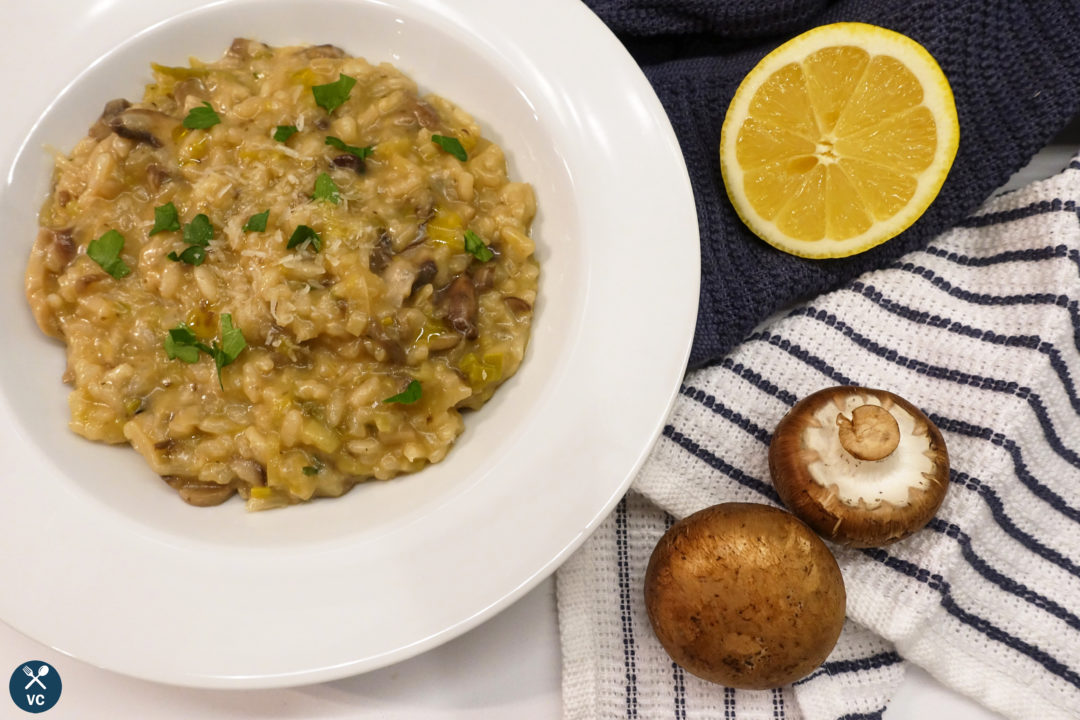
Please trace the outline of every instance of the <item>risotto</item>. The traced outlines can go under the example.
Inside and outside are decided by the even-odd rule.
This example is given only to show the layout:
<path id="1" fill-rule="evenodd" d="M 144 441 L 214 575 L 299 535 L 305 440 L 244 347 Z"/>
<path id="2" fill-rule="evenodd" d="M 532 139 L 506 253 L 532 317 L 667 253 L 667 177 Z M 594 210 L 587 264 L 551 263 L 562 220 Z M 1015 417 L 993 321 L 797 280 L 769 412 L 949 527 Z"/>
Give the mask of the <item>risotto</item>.
<path id="1" fill-rule="evenodd" d="M 389 64 L 373 65 L 331 46 L 277 48 L 238 38 L 219 62 L 178 67 L 153 66 L 154 78 L 140 102 L 113 100 L 70 154 L 56 157 L 53 188 L 43 208 L 26 275 L 26 295 L 40 329 L 66 342 L 71 429 L 92 441 L 130 444 L 189 504 L 214 505 L 239 492 L 253 511 L 342 494 L 359 481 L 394 477 L 442 460 L 463 428 L 462 410 L 480 408 L 523 361 L 540 274 L 529 233 L 536 206 L 530 185 L 508 180 L 505 156 L 467 113 L 437 95 L 420 96 L 413 82 Z"/>

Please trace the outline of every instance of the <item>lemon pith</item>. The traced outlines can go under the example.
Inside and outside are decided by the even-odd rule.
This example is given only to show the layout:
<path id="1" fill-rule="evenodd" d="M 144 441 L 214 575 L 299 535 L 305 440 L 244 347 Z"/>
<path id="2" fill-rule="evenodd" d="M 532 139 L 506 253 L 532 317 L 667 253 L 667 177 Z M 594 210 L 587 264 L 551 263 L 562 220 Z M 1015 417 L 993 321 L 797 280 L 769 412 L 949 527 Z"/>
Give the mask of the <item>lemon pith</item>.
<path id="1" fill-rule="evenodd" d="M 960 133 L 951 89 L 941 69 L 927 51 L 914 40 L 884 28 L 860 23 L 840 23 L 811 29 L 768 54 L 743 80 L 729 106 L 722 129 L 720 148 L 721 169 L 730 200 L 743 222 L 767 243 L 792 254 L 817 258 L 845 257 L 876 246 L 907 228 L 923 213 L 939 192 L 956 154 Z"/>

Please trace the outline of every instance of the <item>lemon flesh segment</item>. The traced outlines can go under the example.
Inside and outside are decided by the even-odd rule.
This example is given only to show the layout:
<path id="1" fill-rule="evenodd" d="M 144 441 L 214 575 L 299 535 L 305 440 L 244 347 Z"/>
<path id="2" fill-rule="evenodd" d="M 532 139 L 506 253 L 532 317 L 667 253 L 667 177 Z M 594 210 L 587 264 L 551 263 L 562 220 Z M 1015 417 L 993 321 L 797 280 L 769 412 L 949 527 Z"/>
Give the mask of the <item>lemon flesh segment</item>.
<path id="1" fill-rule="evenodd" d="M 835 141 L 834 150 L 839 159 L 854 158 L 882 165 L 887 168 L 916 175 L 928 169 L 933 162 L 936 153 L 937 135 L 934 119 L 927 108 L 919 106 L 887 118 L 852 135 L 838 137 Z"/>
<path id="2" fill-rule="evenodd" d="M 785 251 L 808 257 L 842 257 L 866 250 L 900 233 L 920 216 L 940 190 L 957 150 L 959 130 L 952 94 L 944 74 L 924 48 L 902 34 L 855 22 L 818 27 L 779 47 L 746 76 L 729 107 L 721 135 L 721 167 L 729 197 L 742 220 L 765 241 Z"/>
<path id="3" fill-rule="evenodd" d="M 812 241 L 819 240 L 825 235 L 826 183 L 825 167 L 818 162 L 810 171 L 804 174 L 803 181 L 794 193 L 780 209 L 776 217 L 776 226 L 787 235 L 803 241 Z"/>
<path id="4" fill-rule="evenodd" d="M 824 48 L 810 54 L 801 62 L 806 78 L 806 86 L 815 115 L 818 132 L 826 135 L 834 131 L 840 116 L 862 79 L 870 60 L 870 54 L 861 48 L 846 46 Z"/>
<path id="5" fill-rule="evenodd" d="M 830 237 L 841 239 L 855 237 L 867 231 L 873 224 L 875 220 L 868 205 L 841 163 L 828 164 L 827 184 L 829 197 L 826 206 L 826 234 Z"/>
<path id="6" fill-rule="evenodd" d="M 835 132 L 838 137 L 845 137 L 869 128 L 892 116 L 921 105 L 923 100 L 923 90 L 917 78 L 896 58 L 888 56 L 877 56 L 872 58 L 861 83 L 850 96 L 836 125 Z"/>

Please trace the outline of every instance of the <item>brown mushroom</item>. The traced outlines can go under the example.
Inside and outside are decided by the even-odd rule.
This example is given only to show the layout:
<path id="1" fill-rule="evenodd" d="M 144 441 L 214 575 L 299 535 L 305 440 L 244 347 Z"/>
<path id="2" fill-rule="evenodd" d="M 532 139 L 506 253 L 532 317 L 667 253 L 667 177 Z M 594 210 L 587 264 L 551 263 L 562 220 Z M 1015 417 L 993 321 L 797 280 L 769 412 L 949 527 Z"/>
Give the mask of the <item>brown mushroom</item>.
<path id="1" fill-rule="evenodd" d="M 853 547 L 872 547 L 897 542 L 927 525 L 945 498 L 949 476 L 949 461 L 944 439 L 936 426 L 914 405 L 888 391 L 841 385 L 816 392 L 799 401 L 777 425 L 769 448 L 769 466 L 776 490 L 785 505 L 821 535 L 834 542 Z"/>
<path id="2" fill-rule="evenodd" d="M 818 536 L 790 513 L 770 506 L 748 503 L 726 503 L 703 509 L 674 524 L 661 538 L 650 557 L 645 578 L 645 601 L 650 622 L 660 642 L 676 663 L 698 677 L 734 688 L 761 689 L 783 686 L 808 675 L 826 659 L 837 641 L 844 623 L 846 596 L 842 575 L 832 554 Z"/>
<path id="3" fill-rule="evenodd" d="M 489 263 L 485 263 L 471 268 L 469 273 L 478 294 L 486 292 L 492 288 L 495 282 L 496 270 L 496 265 Z"/>
<path id="4" fill-rule="evenodd" d="M 44 265 L 52 272 L 59 273 L 70 263 L 77 253 L 77 246 L 74 240 L 73 228 L 65 228 L 53 230 L 46 228 L 42 228 L 39 232 L 39 247 L 43 248 Z"/>
<path id="5" fill-rule="evenodd" d="M 180 110 L 184 112 L 187 108 L 188 100 L 193 97 L 197 100 L 194 104 L 198 104 L 198 101 L 203 101 L 208 100 L 209 98 L 206 88 L 202 80 L 198 78 L 188 78 L 176 83 L 173 90 L 173 96 Z"/>
<path id="6" fill-rule="evenodd" d="M 417 100 L 412 108 L 412 112 L 419 125 L 428 129 L 435 129 L 439 127 L 440 123 L 440 119 L 437 111 L 428 103 L 422 100 Z"/>
<path id="7" fill-rule="evenodd" d="M 420 263 L 417 273 L 412 285 L 410 295 L 414 293 L 423 286 L 432 283 L 435 279 L 438 272 L 438 265 L 432 260 L 428 259 Z"/>
<path id="8" fill-rule="evenodd" d="M 105 273 L 91 271 L 78 276 L 75 280 L 75 286 L 78 292 L 84 292 L 93 285 L 109 278 Z"/>
<path id="9" fill-rule="evenodd" d="M 147 186 L 155 193 L 159 191 L 164 185 L 172 180 L 171 176 L 167 170 L 161 165 L 154 163 L 150 163 L 146 169 L 146 176 Z"/>
<path id="10" fill-rule="evenodd" d="M 369 322 L 364 336 L 382 350 L 388 362 L 398 365 L 404 365 L 407 361 L 407 354 L 399 339 L 390 335 L 387 327 L 373 317 Z"/>
<path id="11" fill-rule="evenodd" d="M 420 245 L 415 245 L 392 257 L 382 274 L 386 287 L 385 297 L 396 309 L 420 287 L 433 281 L 438 268 L 428 255 L 428 251 Z M 369 260 L 370 267 L 373 255 Z"/>
<path id="12" fill-rule="evenodd" d="M 520 319 L 529 315 L 532 311 L 532 307 L 529 303 L 522 299 L 514 296 L 505 296 L 504 302 L 514 315 L 516 319 Z"/>
<path id="13" fill-rule="evenodd" d="M 305 47 L 299 50 L 298 54 L 308 59 L 325 58 L 337 59 L 345 57 L 345 51 L 338 47 L 331 44 L 323 44 L 319 45 Z"/>
<path id="14" fill-rule="evenodd" d="M 371 250 L 369 257 L 369 268 L 371 272 L 377 275 L 381 275 L 385 270 L 393 257 L 393 247 L 392 240 L 388 232 L 384 230 L 380 234 L 378 240 Z"/>
<path id="15" fill-rule="evenodd" d="M 350 169 L 359 174 L 364 174 L 366 169 L 366 165 L 364 161 L 356 155 L 348 153 L 344 153 L 334 157 L 331 162 L 336 167 Z"/>
<path id="16" fill-rule="evenodd" d="M 450 284 L 446 292 L 447 313 L 446 317 L 451 327 L 469 339 L 474 339 L 478 333 L 477 325 L 478 305 L 476 290 L 472 281 L 467 275 L 459 275 Z"/>
<path id="17" fill-rule="evenodd" d="M 230 498 L 237 491 L 233 485 L 221 485 L 216 483 L 200 481 L 193 477 L 173 475 L 167 475 L 162 478 L 176 490 L 182 499 L 189 504 L 198 507 L 208 507 L 218 505 Z"/>
<path id="18" fill-rule="evenodd" d="M 245 38 L 235 38 L 227 52 L 227 56 L 239 60 L 248 60 L 269 49 L 265 43 Z"/>
<path id="19" fill-rule="evenodd" d="M 114 118 L 125 110 L 131 107 L 131 103 L 125 99 L 121 98 L 108 101 L 105 105 L 99 118 L 89 130 L 89 135 L 94 139 L 101 140 L 108 136 L 112 131 L 109 123 Z"/>
<path id="20" fill-rule="evenodd" d="M 119 136 L 137 143 L 144 143 L 153 148 L 163 147 L 165 139 L 171 138 L 172 133 L 179 124 L 177 120 L 157 110 L 138 108 L 129 108 L 110 118 L 107 122 L 108 126 Z"/>
<path id="21" fill-rule="evenodd" d="M 428 349 L 430 353 L 442 352 L 456 347 L 462 341 L 462 335 L 455 333 L 440 333 L 431 335 L 427 339 Z"/>

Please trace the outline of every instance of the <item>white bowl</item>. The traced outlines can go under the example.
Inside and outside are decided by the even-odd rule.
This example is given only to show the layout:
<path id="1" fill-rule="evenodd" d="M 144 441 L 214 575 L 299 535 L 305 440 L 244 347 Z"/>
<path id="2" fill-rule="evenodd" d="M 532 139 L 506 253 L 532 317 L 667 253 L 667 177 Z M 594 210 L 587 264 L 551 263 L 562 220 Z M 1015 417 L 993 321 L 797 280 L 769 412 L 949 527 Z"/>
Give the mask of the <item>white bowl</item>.
<path id="1" fill-rule="evenodd" d="M 621 45 L 575 0 L 494 3 L 483 0 L 243 0 L 212 4 L 167 19 L 128 39 L 85 70 L 48 106 L 18 151 L 0 192 L 12 260 L 0 272 L 0 289 L 10 308 L 0 319 L 7 350 L 0 354 L 0 448 L 6 463 L 0 530 L 1 619 L 39 641 L 101 667 L 152 680 L 203 687 L 262 687 L 323 681 L 388 665 L 452 638 L 503 608 L 553 571 L 587 536 L 621 496 L 662 426 L 685 366 L 694 327 L 698 287 L 698 236 L 692 194 L 677 142 L 652 90 Z M 467 416 L 465 432 L 444 462 L 409 477 L 360 485 L 342 498 L 247 515 L 238 500 L 205 510 L 184 505 L 131 448 L 93 444 L 69 432 L 63 348 L 38 332 L 22 294 L 25 259 L 35 235 L 37 210 L 48 191 L 52 159 L 42 146 L 71 149 L 111 97 L 139 98 L 152 61 L 185 65 L 189 56 L 216 60 L 237 35 L 278 45 L 332 43 L 373 62 L 390 61 L 428 90 L 448 97 L 473 114 L 489 137 L 506 149 L 512 178 L 533 183 L 540 208 L 534 228 L 542 274 L 532 339 L 523 367 L 482 411 Z M 121 13 L 129 0 L 104 6 L 103 13 Z"/>

